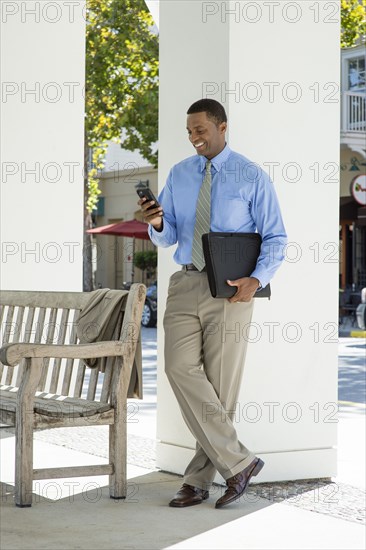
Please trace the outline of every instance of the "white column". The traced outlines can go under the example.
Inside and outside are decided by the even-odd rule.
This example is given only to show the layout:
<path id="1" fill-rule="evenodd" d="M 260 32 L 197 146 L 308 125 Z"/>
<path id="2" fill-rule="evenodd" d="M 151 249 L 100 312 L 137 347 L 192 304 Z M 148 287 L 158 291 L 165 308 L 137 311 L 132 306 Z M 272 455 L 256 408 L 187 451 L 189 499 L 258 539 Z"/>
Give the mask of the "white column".
<path id="1" fill-rule="evenodd" d="M 1 288 L 6 289 L 31 290 L 82 290 L 83 221 L 83 188 L 84 102 L 83 95 L 85 64 L 85 1 L 69 2 L 2 1 L 1 5 L 2 127 L 1 164 L 2 177 L 1 192 Z"/>
<path id="2" fill-rule="evenodd" d="M 190 104 L 204 96 L 221 101 L 227 110 L 229 121 L 228 142 L 233 149 L 255 162 L 272 176 L 279 199 L 289 239 L 286 260 L 273 280 L 271 301 L 257 299 L 250 334 L 237 337 L 248 337 L 250 342 L 235 419 L 236 428 L 243 443 L 264 459 L 266 466 L 256 480 L 265 481 L 332 476 L 336 474 L 337 346 L 338 279 L 339 123 L 339 2 L 211 2 L 165 1 L 160 3 L 160 100 L 159 181 L 162 188 L 171 165 L 194 153 L 186 134 L 186 111 Z M 182 473 L 193 454 L 194 440 L 184 423 L 164 373 L 162 320 L 165 304 L 168 278 L 176 268 L 172 260 L 173 249 L 160 249 L 159 253 L 158 410 L 158 466 L 172 472 Z"/>

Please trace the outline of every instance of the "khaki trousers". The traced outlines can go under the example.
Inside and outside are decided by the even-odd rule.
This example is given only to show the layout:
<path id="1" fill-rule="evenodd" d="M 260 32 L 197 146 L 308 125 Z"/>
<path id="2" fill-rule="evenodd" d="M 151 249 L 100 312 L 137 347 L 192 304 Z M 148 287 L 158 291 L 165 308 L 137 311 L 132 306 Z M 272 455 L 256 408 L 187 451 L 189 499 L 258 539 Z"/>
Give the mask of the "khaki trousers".
<path id="1" fill-rule="evenodd" d="M 165 342 L 165 371 L 178 402 L 185 421 L 197 442 L 196 451 L 184 474 L 184 482 L 202 489 L 208 489 L 213 481 L 217 469 L 225 480 L 237 474 L 252 462 L 256 456 L 239 441 L 232 421 L 242 377 L 247 347 L 246 331 L 252 318 L 254 299 L 249 302 L 231 303 L 224 299 L 216 299 L 211 297 L 206 272 L 182 271 L 175 272 L 170 278 L 167 302 L 164 318 Z"/>

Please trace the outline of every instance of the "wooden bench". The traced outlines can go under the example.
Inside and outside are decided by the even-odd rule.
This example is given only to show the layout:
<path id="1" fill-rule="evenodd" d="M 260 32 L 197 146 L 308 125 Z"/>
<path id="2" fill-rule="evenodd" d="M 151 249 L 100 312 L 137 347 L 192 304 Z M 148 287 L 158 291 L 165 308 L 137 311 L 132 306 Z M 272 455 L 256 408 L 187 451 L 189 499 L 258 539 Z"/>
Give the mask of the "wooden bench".
<path id="1" fill-rule="evenodd" d="M 46 292 L 0 291 L 0 317 L 2 341 L 0 352 L 0 423 L 15 426 L 16 448 L 15 471 L 15 504 L 20 507 L 27 507 L 32 505 L 32 480 L 98 475 L 109 475 L 110 498 L 126 498 L 126 434 L 127 394 L 136 351 L 140 343 L 139 336 L 146 289 L 143 284 L 133 284 L 129 291 L 121 290 L 122 297 L 123 322 L 117 340 L 80 344 L 76 332 L 78 316 L 90 297 L 90 293 L 76 292 Z M 103 465 L 37 469 L 33 469 L 33 430 L 59 427 L 109 425 L 109 464 Z M 102 358 L 104 368 L 88 368 L 82 359 Z"/>

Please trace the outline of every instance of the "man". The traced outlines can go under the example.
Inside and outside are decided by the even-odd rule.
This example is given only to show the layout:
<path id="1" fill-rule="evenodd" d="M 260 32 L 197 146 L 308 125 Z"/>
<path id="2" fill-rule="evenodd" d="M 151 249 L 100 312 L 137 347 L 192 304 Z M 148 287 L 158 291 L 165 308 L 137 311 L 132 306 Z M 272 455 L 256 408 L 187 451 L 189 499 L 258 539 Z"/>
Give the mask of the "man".
<path id="1" fill-rule="evenodd" d="M 147 210 L 155 201 L 139 200 L 145 221 L 149 223 L 149 235 L 154 245 L 166 247 L 179 243 L 173 259 L 183 267 L 171 276 L 164 319 L 165 339 L 165 370 L 180 407 L 185 421 L 197 441 L 196 452 L 185 472 L 183 485 L 169 504 L 173 507 L 184 507 L 199 504 L 209 497 L 208 491 L 217 469 L 226 481 L 227 488 L 224 494 L 216 503 L 216 508 L 220 508 L 238 499 L 244 493 L 252 476 L 260 471 L 264 463 L 239 441 L 232 420 L 232 416 L 240 387 L 248 340 L 241 338 L 239 342 L 229 334 L 239 322 L 241 330 L 251 322 L 256 290 L 266 286 L 283 260 L 283 250 L 286 243 L 286 234 L 273 184 L 265 173 L 243 156 L 232 151 L 226 143 L 227 116 L 222 105 L 213 99 L 203 99 L 194 103 L 187 111 L 187 129 L 189 138 L 197 154 L 182 161 L 171 169 L 166 184 L 159 197 L 160 206 Z M 223 232 L 258 232 L 262 237 L 262 244 L 256 267 L 251 276 L 227 282 L 238 289 L 229 300 L 211 297 L 202 253 L 201 234 L 209 230 Z"/>

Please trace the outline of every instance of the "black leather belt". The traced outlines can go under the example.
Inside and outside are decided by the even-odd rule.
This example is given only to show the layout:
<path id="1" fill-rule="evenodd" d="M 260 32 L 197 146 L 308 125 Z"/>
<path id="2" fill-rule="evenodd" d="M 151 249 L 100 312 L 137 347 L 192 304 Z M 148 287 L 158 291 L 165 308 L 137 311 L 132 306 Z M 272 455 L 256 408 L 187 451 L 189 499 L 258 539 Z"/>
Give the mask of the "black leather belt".
<path id="1" fill-rule="evenodd" d="M 187 271 L 199 271 L 194 264 L 190 263 L 192 264 L 186 264 L 182 265 L 182 270 Z M 206 271 L 206 267 L 204 267 L 202 271 Z"/>

